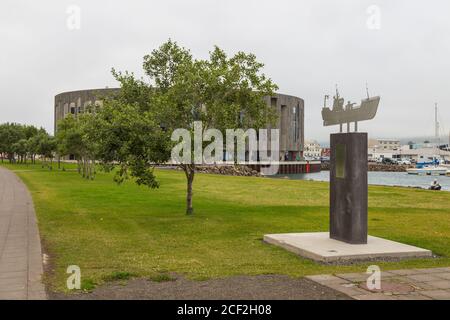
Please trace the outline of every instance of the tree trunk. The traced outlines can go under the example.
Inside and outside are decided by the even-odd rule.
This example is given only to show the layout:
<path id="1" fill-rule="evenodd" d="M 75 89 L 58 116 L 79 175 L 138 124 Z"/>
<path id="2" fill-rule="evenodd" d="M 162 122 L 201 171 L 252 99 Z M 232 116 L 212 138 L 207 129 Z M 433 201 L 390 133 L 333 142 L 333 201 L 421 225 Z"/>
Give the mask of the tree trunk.
<path id="1" fill-rule="evenodd" d="M 188 215 L 192 215 L 194 214 L 193 203 L 193 184 L 195 172 L 195 167 L 192 165 L 186 165 L 182 168 L 184 168 L 187 180 L 187 192 L 186 205 L 187 203 L 186 210 L 186 214 Z"/>
<path id="2" fill-rule="evenodd" d="M 95 179 L 96 172 L 95 165 L 95 160 L 91 160 L 90 163 L 90 179 L 93 180 Z"/>
<path id="3" fill-rule="evenodd" d="M 96 177 L 96 163 L 95 158 L 92 162 L 92 169 L 93 171 L 92 175 L 92 179 L 95 179 Z"/>
<path id="4" fill-rule="evenodd" d="M 87 178 L 87 162 L 85 158 L 83 156 L 83 178 Z"/>

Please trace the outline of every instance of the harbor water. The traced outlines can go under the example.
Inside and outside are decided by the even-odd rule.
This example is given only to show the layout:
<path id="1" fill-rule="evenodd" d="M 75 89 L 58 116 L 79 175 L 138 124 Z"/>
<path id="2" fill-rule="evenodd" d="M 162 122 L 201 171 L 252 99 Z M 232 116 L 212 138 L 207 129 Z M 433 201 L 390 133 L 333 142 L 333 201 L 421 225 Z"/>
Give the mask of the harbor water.
<path id="1" fill-rule="evenodd" d="M 450 191 L 450 176 L 437 176 L 415 175 L 409 175 L 405 172 L 368 172 L 368 180 L 370 185 L 400 186 L 405 187 L 418 187 L 420 188 L 427 189 L 436 178 L 444 191 Z M 329 182 L 329 171 L 320 171 L 322 172 L 303 174 L 279 175 L 275 178 L 288 178 L 294 180 L 305 180 L 322 181 Z"/>

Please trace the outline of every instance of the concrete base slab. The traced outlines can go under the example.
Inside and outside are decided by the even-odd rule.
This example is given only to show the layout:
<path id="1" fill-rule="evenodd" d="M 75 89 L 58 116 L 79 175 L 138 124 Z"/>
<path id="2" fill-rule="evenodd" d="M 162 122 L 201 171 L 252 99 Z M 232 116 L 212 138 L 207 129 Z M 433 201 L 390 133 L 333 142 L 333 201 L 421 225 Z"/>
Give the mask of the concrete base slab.
<path id="1" fill-rule="evenodd" d="M 350 244 L 335 240 L 330 238 L 328 232 L 323 233 L 308 233 L 280 234 L 264 235 L 264 242 L 275 245 L 307 258 L 322 262 L 333 262 L 359 260 L 369 260 L 381 258 L 413 258 L 432 257 L 432 251 L 396 242 L 376 237 L 368 236 L 368 244 L 356 245 Z"/>

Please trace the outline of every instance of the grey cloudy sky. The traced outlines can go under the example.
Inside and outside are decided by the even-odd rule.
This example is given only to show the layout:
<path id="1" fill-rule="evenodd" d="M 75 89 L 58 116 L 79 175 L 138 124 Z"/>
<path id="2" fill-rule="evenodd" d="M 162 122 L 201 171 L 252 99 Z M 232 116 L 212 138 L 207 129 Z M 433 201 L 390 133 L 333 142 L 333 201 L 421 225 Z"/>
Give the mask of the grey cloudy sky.
<path id="1" fill-rule="evenodd" d="M 434 123 L 434 103 L 439 101 L 441 126 L 446 137 L 450 128 L 450 2 L 446 0 L 419 1 L 409 0 L 276 0 L 168 0 L 160 1 L 128 0 L 85 0 L 42 0 L 38 1 L 2 0 L 0 14 L 0 122 L 13 121 L 43 126 L 52 132 L 53 124 L 53 97 L 58 93 L 71 90 L 117 86 L 110 73 L 111 66 L 121 70 L 129 70 L 141 74 L 142 57 L 170 37 L 190 49 L 196 57 L 206 57 L 213 45 L 218 45 L 231 54 L 239 50 L 255 53 L 266 66 L 264 71 L 280 86 L 280 92 L 304 98 L 306 107 L 305 126 L 306 137 L 325 141 L 329 133 L 338 128 L 322 128 L 320 113 L 324 94 L 333 94 L 335 84 L 339 84 L 341 93 L 347 100 L 358 101 L 365 96 L 365 82 L 369 83 L 371 94 L 383 96 L 376 120 L 359 125 L 362 130 L 367 130 L 372 136 L 393 137 L 432 135 Z M 77 5 L 81 10 L 81 27 L 78 31 L 67 28 L 67 7 Z M 380 8 L 380 29 L 369 28 L 367 22 L 374 22 L 367 10 L 372 4 Z"/>

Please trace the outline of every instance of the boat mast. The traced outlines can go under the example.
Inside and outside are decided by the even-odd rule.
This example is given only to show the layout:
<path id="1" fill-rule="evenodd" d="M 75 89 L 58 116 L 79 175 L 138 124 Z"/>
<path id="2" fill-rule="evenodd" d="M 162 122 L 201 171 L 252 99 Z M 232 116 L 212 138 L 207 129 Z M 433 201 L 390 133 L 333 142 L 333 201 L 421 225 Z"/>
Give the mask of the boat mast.
<path id="1" fill-rule="evenodd" d="M 440 142 L 440 137 L 439 128 L 440 126 L 438 120 L 438 103 L 435 103 L 435 139 L 436 139 L 438 155 L 438 156 L 440 160 L 441 155 Z"/>
<path id="2" fill-rule="evenodd" d="M 339 102 L 339 97 L 340 99 L 339 95 L 338 86 L 336 83 L 336 92 L 335 101 Z M 338 124 L 340 125 L 340 133 L 343 133 L 343 125 L 342 123 Z"/>
<path id="3" fill-rule="evenodd" d="M 440 136 L 439 129 L 440 125 L 438 121 L 438 103 L 435 103 L 435 137 L 438 143 L 440 142 Z"/>
<path id="4" fill-rule="evenodd" d="M 370 99 L 369 91 L 368 87 L 368 83 L 366 81 L 366 87 L 367 99 Z"/>

